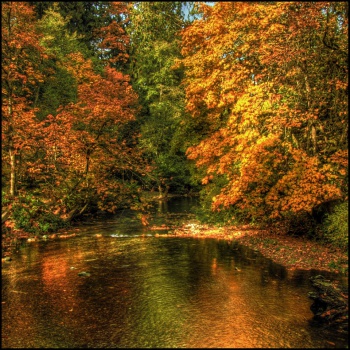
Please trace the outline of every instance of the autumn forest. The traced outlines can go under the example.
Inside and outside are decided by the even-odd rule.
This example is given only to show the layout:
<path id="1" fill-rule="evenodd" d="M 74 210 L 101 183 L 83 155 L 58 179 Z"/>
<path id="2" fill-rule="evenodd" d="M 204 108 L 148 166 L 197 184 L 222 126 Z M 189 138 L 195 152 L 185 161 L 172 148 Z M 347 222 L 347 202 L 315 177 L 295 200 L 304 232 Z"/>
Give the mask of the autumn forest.
<path id="1" fill-rule="evenodd" d="M 341 246 L 347 246 L 348 216 L 348 2 L 216 2 L 211 4 L 188 2 L 120 2 L 98 1 L 64 2 L 7 2 L 2 2 L 2 231 L 9 235 L 28 233 L 38 235 L 56 231 L 84 215 L 99 212 L 114 213 L 123 208 L 130 208 L 141 213 L 148 211 L 144 193 L 152 192 L 163 198 L 171 194 L 200 196 L 202 219 L 216 223 L 232 224 L 283 225 L 288 230 L 326 238 Z"/>

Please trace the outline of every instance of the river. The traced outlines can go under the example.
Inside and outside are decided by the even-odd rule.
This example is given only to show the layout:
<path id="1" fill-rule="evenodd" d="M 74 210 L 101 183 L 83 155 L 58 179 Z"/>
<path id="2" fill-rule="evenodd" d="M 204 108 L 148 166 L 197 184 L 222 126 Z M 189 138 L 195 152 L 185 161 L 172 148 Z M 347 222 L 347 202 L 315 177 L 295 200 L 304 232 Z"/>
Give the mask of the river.
<path id="1" fill-rule="evenodd" d="M 2 265 L 2 348 L 11 348 L 180 348 L 339 348 L 347 346 L 347 339 L 343 335 L 330 331 L 322 330 L 310 323 L 313 315 L 310 309 L 312 302 L 307 293 L 313 290 L 308 277 L 318 272 L 295 271 L 291 274 L 284 268 L 263 257 L 259 253 L 235 243 L 222 240 L 167 237 L 154 237 L 159 232 L 143 227 L 130 211 L 125 211 L 112 217 L 96 220 L 79 227 L 79 236 L 65 240 L 58 240 L 24 245 L 11 261 Z M 167 202 L 160 202 L 155 207 L 151 223 L 159 225 L 193 218 L 192 210 L 196 201 L 186 198 L 175 198 Z M 103 234 L 99 239 L 95 234 Z"/>

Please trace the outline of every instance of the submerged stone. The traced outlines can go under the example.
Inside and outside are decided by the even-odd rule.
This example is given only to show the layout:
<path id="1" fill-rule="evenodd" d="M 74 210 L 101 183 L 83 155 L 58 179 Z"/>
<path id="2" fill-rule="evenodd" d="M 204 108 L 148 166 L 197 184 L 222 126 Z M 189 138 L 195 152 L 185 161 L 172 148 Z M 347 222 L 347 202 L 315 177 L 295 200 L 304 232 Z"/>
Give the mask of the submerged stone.
<path id="1" fill-rule="evenodd" d="M 83 271 L 81 272 L 80 273 L 79 271 L 78 276 L 85 277 L 91 276 L 91 273 Z"/>

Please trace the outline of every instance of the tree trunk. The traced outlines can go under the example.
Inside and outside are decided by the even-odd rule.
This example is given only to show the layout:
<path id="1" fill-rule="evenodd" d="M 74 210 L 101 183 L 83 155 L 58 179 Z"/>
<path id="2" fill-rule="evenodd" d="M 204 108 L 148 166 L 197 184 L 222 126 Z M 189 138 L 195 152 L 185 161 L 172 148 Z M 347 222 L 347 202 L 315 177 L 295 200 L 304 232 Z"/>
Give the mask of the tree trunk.
<path id="1" fill-rule="evenodd" d="M 157 197 L 162 198 L 162 194 L 163 192 L 162 187 L 160 184 L 158 186 L 159 196 Z"/>
<path id="2" fill-rule="evenodd" d="M 164 191 L 161 185 L 158 185 L 159 193 L 159 194 L 158 198 L 160 199 L 167 198 L 169 189 L 169 186 L 165 186 L 165 190 Z"/>
<path id="3" fill-rule="evenodd" d="M 10 157 L 10 196 L 14 197 L 16 194 L 16 159 L 15 154 L 13 149 L 10 149 L 9 153 Z"/>
<path id="4" fill-rule="evenodd" d="M 314 124 L 312 124 L 311 129 L 311 137 L 313 150 L 313 154 L 316 155 L 317 149 L 317 140 L 316 129 Z"/>
<path id="5" fill-rule="evenodd" d="M 86 154 L 86 159 L 85 172 L 86 186 L 88 189 L 88 176 L 90 161 L 90 153 L 92 153 L 88 150 Z"/>
<path id="6" fill-rule="evenodd" d="M 9 130 L 9 138 L 10 136 L 9 145 L 10 169 L 10 196 L 14 197 L 16 194 L 16 158 L 15 151 L 12 138 L 13 136 L 13 110 L 12 105 L 13 103 L 11 95 L 8 100 L 8 110 L 10 123 Z"/>
<path id="7" fill-rule="evenodd" d="M 9 209 L 5 210 L 2 214 L 2 223 L 4 223 L 9 217 L 11 213 L 11 211 L 12 210 Z"/>
<path id="8" fill-rule="evenodd" d="M 88 201 L 78 213 L 79 207 L 79 206 L 74 207 L 68 214 L 66 218 L 65 217 L 64 222 L 68 222 L 72 220 L 72 219 L 77 217 L 83 214 L 87 208 L 89 203 Z"/>

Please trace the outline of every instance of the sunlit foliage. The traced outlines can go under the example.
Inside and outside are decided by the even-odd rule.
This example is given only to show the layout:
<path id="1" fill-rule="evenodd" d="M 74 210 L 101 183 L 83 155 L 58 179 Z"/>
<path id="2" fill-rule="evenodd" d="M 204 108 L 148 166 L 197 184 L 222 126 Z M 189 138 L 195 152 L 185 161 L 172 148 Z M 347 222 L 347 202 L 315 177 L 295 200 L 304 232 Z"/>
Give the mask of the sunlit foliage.
<path id="1" fill-rule="evenodd" d="M 122 207 L 139 205 L 139 190 L 157 188 L 161 195 L 170 191 L 185 193 L 200 180 L 203 186 L 204 202 L 225 221 L 275 221 L 310 216 L 325 203 L 339 203 L 347 200 L 348 182 L 348 8 L 347 2 L 216 2 L 211 6 L 199 2 L 191 13 L 193 22 L 185 21 L 182 2 L 56 2 L 51 4 L 42 2 L 2 2 L 2 182 L 7 203 L 18 200 L 17 193 L 25 199 L 29 193 L 43 198 L 33 202 L 53 205 L 52 211 L 68 219 L 74 212 L 81 213 L 89 206 L 112 212 Z M 192 165 L 197 167 L 196 174 L 192 173 Z"/>
<path id="2" fill-rule="evenodd" d="M 205 173 L 202 182 L 205 186 L 223 176 L 226 180 L 220 189 L 220 193 L 212 198 L 212 209 L 219 211 L 234 208 L 236 212 L 248 219 L 264 218 L 279 219 L 296 213 L 311 212 L 314 207 L 325 201 L 347 198 L 348 152 L 347 148 L 348 112 L 348 30 L 347 3 L 307 2 L 217 2 L 213 7 L 202 4 L 199 9 L 204 16 L 182 31 L 182 53 L 185 57 L 182 62 L 186 69 L 185 81 L 187 101 L 187 109 L 193 117 L 207 124 L 202 140 L 188 149 L 187 153 Z"/>

